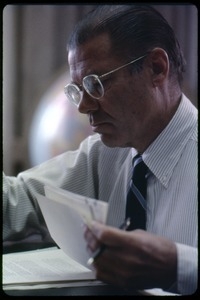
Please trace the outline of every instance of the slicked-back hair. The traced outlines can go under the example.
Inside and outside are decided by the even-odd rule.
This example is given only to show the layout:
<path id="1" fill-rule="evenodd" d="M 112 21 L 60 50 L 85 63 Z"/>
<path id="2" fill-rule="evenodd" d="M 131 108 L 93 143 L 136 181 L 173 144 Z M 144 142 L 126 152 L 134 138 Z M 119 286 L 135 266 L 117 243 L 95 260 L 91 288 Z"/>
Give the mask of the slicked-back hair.
<path id="1" fill-rule="evenodd" d="M 170 75 L 176 78 L 181 85 L 183 77 L 183 73 L 185 70 L 185 62 L 178 40 L 177 40 L 173 30 L 163 16 L 159 12 L 149 5 L 108 5 L 98 5 L 81 20 L 76 26 L 69 39 L 67 46 L 67 50 L 69 50 L 80 46 L 91 40 L 101 34 L 108 34 L 111 42 L 112 55 L 121 58 L 125 63 L 148 52 L 157 47 L 164 49 L 168 55 L 170 64 Z"/>

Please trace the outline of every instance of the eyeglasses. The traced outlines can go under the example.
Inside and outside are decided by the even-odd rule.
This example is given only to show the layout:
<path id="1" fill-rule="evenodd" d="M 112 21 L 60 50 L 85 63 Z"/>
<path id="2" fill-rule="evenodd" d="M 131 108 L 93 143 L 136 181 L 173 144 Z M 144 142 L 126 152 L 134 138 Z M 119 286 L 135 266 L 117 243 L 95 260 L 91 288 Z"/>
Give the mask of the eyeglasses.
<path id="1" fill-rule="evenodd" d="M 65 86 L 64 88 L 64 92 L 67 97 L 71 103 L 75 104 L 78 107 L 81 101 L 82 97 L 83 87 L 87 93 L 93 98 L 95 99 L 99 99 L 103 97 L 105 92 L 104 89 L 101 79 L 125 67 L 138 61 L 148 55 L 146 54 L 136 59 L 135 59 L 130 62 L 102 75 L 99 76 L 94 74 L 88 75 L 84 77 L 82 81 L 82 85 L 78 85 L 74 83 L 70 83 Z"/>

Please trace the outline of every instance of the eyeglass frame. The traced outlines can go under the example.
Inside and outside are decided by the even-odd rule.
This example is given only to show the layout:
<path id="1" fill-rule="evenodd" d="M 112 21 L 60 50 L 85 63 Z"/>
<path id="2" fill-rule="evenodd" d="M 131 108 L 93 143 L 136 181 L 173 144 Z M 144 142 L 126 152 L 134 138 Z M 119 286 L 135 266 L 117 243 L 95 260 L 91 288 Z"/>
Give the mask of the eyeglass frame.
<path id="1" fill-rule="evenodd" d="M 87 93 L 87 94 L 93 98 L 94 99 L 101 99 L 104 95 L 105 90 L 104 89 L 103 85 L 100 79 L 114 73 L 115 72 L 122 69 L 123 68 L 134 63 L 147 56 L 149 54 L 147 53 L 142 56 L 131 61 L 106 73 L 99 76 L 95 74 L 90 74 L 85 76 L 82 80 L 82 86 L 81 84 L 79 85 L 74 83 L 70 83 L 65 86 L 64 88 L 64 92 L 67 97 L 69 101 L 78 107 L 81 101 L 81 97 L 79 103 L 77 104 L 72 100 L 70 100 L 70 98 L 68 95 L 66 89 L 67 91 L 68 86 L 74 86 L 77 90 L 79 93 L 83 91 L 83 88 Z M 99 97 L 96 97 L 91 94 L 90 93 L 87 88 L 85 88 L 83 83 L 86 78 L 90 76 L 93 76 L 98 79 L 103 91 L 103 95 Z"/>

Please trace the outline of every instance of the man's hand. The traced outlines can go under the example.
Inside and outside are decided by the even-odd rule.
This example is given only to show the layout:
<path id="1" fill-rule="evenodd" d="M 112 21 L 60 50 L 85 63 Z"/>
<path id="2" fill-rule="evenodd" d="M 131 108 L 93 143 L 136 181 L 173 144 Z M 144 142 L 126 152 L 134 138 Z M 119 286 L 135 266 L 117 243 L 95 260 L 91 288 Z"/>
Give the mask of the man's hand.
<path id="1" fill-rule="evenodd" d="M 87 242 L 88 250 L 91 255 L 103 243 L 106 247 L 105 251 L 97 258 L 93 264 L 96 272 L 96 278 L 107 283 L 127 288 L 147 289 L 150 288 L 160 288 L 164 289 L 168 288 L 176 281 L 177 263 L 177 253 L 175 244 L 169 240 L 152 234 L 142 230 L 138 230 L 126 232 L 112 227 L 100 224 L 96 222 L 92 222 L 90 228 L 85 227 L 84 235 Z"/>

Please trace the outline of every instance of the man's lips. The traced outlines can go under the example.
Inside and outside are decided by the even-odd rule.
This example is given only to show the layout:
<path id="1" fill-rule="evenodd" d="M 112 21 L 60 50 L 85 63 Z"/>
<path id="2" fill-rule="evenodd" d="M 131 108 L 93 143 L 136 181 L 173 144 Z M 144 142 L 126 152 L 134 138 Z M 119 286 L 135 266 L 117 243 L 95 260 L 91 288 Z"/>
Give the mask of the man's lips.
<path id="1" fill-rule="evenodd" d="M 93 127 L 97 127 L 103 125 L 101 124 L 105 124 L 105 122 L 102 122 L 94 123 L 93 122 L 89 124 Z"/>
<path id="2" fill-rule="evenodd" d="M 107 120 L 102 120 L 95 118 L 94 118 L 91 114 L 89 119 L 90 123 L 90 124 L 94 131 L 98 130 L 99 128 L 103 128 L 103 127 L 111 125 L 111 124 L 112 123 Z"/>
<path id="3" fill-rule="evenodd" d="M 91 121 L 90 124 L 92 127 L 97 127 L 105 125 L 109 125 L 111 123 L 107 121 Z"/>
<path id="4" fill-rule="evenodd" d="M 98 130 L 98 129 L 104 125 L 106 123 L 91 123 L 91 125 L 94 131 Z"/>
<path id="5" fill-rule="evenodd" d="M 110 125 L 112 125 L 108 122 L 100 122 L 96 123 L 91 123 L 92 128 L 94 132 L 101 133 L 105 133 L 110 131 Z"/>

